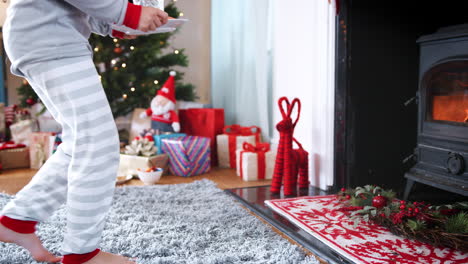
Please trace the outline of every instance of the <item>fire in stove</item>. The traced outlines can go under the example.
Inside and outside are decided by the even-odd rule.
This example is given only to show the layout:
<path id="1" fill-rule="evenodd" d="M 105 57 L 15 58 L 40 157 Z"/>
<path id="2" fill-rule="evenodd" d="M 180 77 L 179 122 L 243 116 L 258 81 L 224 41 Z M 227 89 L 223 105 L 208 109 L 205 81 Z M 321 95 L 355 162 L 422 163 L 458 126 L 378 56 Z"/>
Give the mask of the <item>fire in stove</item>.
<path id="1" fill-rule="evenodd" d="M 433 120 L 443 121 L 460 122 L 467 122 L 468 118 L 468 95 L 458 94 L 460 95 L 439 95 L 433 97 Z"/>

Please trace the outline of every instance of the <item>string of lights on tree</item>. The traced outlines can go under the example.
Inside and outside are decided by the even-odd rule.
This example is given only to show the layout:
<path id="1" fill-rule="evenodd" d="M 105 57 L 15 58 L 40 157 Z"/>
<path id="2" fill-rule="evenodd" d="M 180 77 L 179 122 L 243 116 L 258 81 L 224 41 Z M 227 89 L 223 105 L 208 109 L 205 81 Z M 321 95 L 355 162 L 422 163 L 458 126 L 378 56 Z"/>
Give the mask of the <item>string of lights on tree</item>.
<path id="1" fill-rule="evenodd" d="M 180 49 L 170 45 L 178 31 L 173 32 L 140 36 L 135 39 L 121 39 L 105 37 L 94 34 L 90 37 L 90 43 L 93 50 L 93 60 L 115 117 L 125 115 L 131 112 L 136 108 L 147 108 L 157 91 L 168 77 L 171 70 L 176 70 L 176 100 L 192 101 L 196 99 L 195 88 L 192 84 L 182 83 L 184 73 L 177 70 L 188 66 L 188 58 L 184 53 L 184 49 Z M 37 96 L 26 81 L 18 89 L 21 99 L 22 106 L 32 105 L 38 101 Z M 172 0 L 165 8 L 170 17 L 177 18 L 184 16 L 175 5 L 176 0 Z"/>

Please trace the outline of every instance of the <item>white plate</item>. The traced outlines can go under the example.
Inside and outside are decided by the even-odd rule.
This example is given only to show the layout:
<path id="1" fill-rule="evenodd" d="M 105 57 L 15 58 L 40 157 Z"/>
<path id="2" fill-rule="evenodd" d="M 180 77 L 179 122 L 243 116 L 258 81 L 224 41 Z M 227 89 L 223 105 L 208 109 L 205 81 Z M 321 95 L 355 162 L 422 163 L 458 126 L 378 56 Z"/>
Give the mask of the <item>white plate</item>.
<path id="1" fill-rule="evenodd" d="M 168 22 L 160 27 L 153 31 L 144 32 L 139 30 L 132 29 L 122 25 L 117 25 L 113 24 L 111 27 L 115 30 L 122 32 L 128 35 L 147 35 L 151 34 L 164 33 L 171 32 L 175 30 L 182 25 L 189 21 L 188 19 L 169 19 Z"/>
<path id="2" fill-rule="evenodd" d="M 133 178 L 133 175 L 129 174 L 125 176 L 118 176 L 116 183 L 119 184 L 123 184 L 129 181 Z"/>

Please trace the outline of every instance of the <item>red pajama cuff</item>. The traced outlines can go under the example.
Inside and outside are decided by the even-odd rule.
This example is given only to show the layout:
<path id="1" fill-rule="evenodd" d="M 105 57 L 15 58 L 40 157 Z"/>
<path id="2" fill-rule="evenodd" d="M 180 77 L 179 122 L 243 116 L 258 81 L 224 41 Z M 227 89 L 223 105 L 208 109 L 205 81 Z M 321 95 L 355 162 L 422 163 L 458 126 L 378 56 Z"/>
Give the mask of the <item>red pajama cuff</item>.
<path id="1" fill-rule="evenodd" d="M 14 219 L 11 218 L 6 216 L 1 216 L 0 219 L 0 223 L 7 228 L 21 234 L 30 234 L 35 232 L 36 231 L 35 227 L 37 223 L 36 221 L 26 221 Z"/>
<path id="2" fill-rule="evenodd" d="M 143 8 L 139 5 L 135 5 L 129 2 L 128 1 L 127 9 L 123 23 L 123 25 L 133 29 L 137 29 L 138 27 L 142 9 Z"/>
<path id="3" fill-rule="evenodd" d="M 115 38 L 123 39 L 125 35 L 123 32 L 115 30 L 112 30 L 111 36 Z"/>
<path id="4" fill-rule="evenodd" d="M 100 249 L 97 249 L 93 251 L 85 254 L 72 254 L 64 255 L 62 261 L 63 264 L 81 264 L 86 262 L 90 260 L 96 256 L 100 251 Z"/>

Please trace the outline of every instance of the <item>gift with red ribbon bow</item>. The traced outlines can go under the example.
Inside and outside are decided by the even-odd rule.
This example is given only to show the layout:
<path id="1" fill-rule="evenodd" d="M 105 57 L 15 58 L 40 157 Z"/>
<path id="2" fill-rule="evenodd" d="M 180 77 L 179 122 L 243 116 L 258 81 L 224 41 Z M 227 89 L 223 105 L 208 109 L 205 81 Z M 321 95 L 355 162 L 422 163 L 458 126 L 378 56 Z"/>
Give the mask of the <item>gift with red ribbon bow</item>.
<path id="1" fill-rule="evenodd" d="M 24 144 L 18 144 L 13 141 L 8 141 L 6 142 L 0 143 L 0 151 L 3 150 L 12 149 L 23 148 L 27 146 Z"/>
<path id="2" fill-rule="evenodd" d="M 276 153 L 270 149 L 270 144 L 266 143 L 258 143 L 255 145 L 245 142 L 244 141 L 242 149 L 238 149 L 236 152 L 237 162 L 237 175 L 240 176 L 243 181 L 255 181 L 267 179 L 272 179 Z"/>
<path id="3" fill-rule="evenodd" d="M 223 130 L 223 134 L 217 136 L 217 145 L 219 166 L 223 168 L 236 168 L 236 150 L 242 148 L 244 142 L 247 142 L 251 144 L 255 144 L 260 142 L 261 129 L 257 126 L 243 127 L 237 124 L 233 124 L 235 125 L 225 126 Z"/>
<path id="4" fill-rule="evenodd" d="M 18 144 L 12 141 L 8 141 L 0 144 L 0 163 L 3 169 L 28 168 L 30 166 L 29 155 L 29 149 L 26 145 L 22 144 Z"/>

